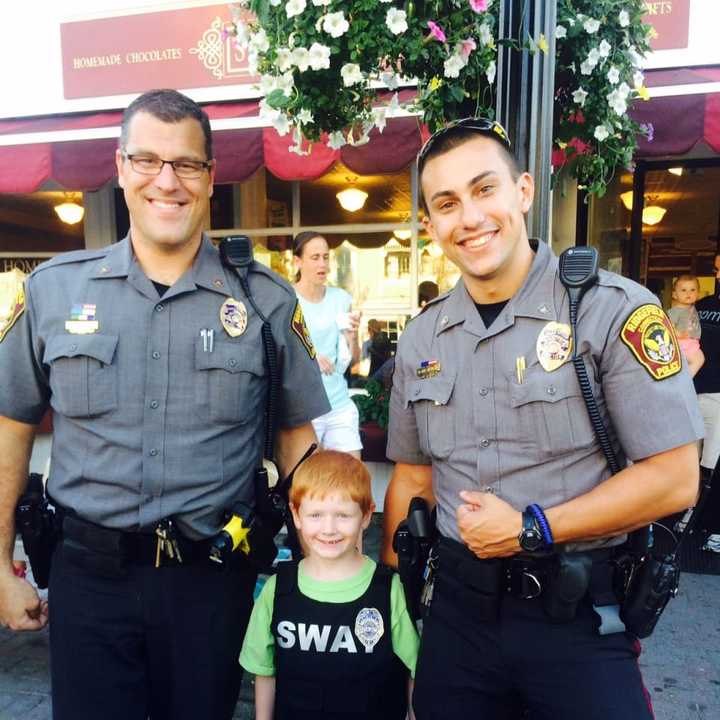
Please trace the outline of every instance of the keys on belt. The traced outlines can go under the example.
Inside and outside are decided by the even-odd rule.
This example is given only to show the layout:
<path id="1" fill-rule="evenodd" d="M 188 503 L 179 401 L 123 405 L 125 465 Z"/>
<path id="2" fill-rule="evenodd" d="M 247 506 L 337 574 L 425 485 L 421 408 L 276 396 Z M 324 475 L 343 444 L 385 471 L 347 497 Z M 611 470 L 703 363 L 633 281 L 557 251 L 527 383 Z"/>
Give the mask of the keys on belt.
<path id="1" fill-rule="evenodd" d="M 155 567 L 158 568 L 162 565 L 163 558 L 166 557 L 179 563 L 183 562 L 175 527 L 171 519 L 165 518 L 159 522 L 155 529 L 155 533 L 157 537 L 157 545 L 156 552 Z"/>

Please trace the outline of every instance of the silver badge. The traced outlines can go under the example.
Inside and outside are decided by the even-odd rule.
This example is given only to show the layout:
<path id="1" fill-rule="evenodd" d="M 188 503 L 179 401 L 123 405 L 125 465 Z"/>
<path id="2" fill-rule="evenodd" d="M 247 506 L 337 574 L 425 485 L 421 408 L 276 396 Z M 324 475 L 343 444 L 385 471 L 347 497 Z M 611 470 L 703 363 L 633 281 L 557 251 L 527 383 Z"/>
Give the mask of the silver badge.
<path id="1" fill-rule="evenodd" d="M 374 647 L 377 643 L 384 633 L 384 625 L 381 613 L 375 608 L 363 608 L 359 612 L 356 618 L 354 633 L 365 648 L 365 653 L 372 653 Z"/>
<path id="2" fill-rule="evenodd" d="M 227 334 L 232 337 L 237 337 L 243 334 L 247 326 L 247 311 L 244 303 L 233 298 L 228 298 L 222 305 L 220 309 L 220 320 L 223 327 Z"/>

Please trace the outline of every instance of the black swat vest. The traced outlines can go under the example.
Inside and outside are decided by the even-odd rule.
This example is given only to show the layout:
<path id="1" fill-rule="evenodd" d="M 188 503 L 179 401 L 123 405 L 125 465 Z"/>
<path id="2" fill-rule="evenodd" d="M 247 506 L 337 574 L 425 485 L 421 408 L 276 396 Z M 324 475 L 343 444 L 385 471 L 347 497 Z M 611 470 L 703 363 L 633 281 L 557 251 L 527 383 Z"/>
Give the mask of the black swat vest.
<path id="1" fill-rule="evenodd" d="M 405 720 L 407 709 L 407 669 L 392 649 L 390 601 L 392 572 L 387 566 L 378 565 L 368 588 L 360 598 L 348 603 L 319 602 L 301 594 L 297 584 L 298 562 L 285 562 L 278 565 L 273 614 L 271 626 L 275 641 L 276 690 L 275 695 L 275 720 L 338 720 L 342 719 Z"/>

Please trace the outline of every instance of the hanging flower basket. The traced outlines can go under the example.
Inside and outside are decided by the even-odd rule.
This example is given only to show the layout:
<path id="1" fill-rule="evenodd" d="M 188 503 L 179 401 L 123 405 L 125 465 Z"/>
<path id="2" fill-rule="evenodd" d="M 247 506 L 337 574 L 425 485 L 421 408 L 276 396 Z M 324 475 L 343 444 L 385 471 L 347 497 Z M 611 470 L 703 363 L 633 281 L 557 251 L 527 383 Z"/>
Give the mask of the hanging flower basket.
<path id="1" fill-rule="evenodd" d="M 324 139 L 332 149 L 366 143 L 373 128 L 383 131 L 388 118 L 403 112 L 417 113 L 432 132 L 452 120 L 469 115 L 494 115 L 497 48 L 500 43 L 518 51 L 547 52 L 549 44 L 545 36 L 498 39 L 499 0 L 432 0 L 247 0 L 231 5 L 234 21 L 229 31 L 247 54 L 251 73 L 260 75 L 261 113 L 281 135 L 293 133 L 292 153 L 311 153 L 311 142 Z M 639 68 L 643 56 L 649 49 L 650 28 L 642 23 L 644 0 L 558 0 L 558 23 L 555 33 L 557 60 L 554 131 L 556 176 L 569 173 L 592 193 L 602 194 L 618 166 L 630 166 L 640 128 L 627 114 L 628 105 L 637 98 L 648 97 Z M 415 98 L 401 104 L 397 90 L 404 85 L 417 85 Z"/>

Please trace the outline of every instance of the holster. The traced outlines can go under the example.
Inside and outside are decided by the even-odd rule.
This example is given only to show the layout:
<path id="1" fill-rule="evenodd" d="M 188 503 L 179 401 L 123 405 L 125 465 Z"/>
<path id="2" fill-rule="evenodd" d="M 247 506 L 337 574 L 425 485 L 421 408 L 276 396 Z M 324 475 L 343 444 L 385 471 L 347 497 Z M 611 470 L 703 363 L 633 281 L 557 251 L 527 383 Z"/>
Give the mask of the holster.
<path id="1" fill-rule="evenodd" d="M 592 569 L 592 557 L 586 553 L 560 553 L 555 556 L 555 562 L 550 564 L 544 590 L 542 594 L 543 607 L 546 614 L 553 622 L 563 623 L 572 621 L 576 617 L 578 605 L 588 592 Z"/>
<path id="2" fill-rule="evenodd" d="M 22 540 L 24 550 L 29 562 L 34 580 L 38 588 L 45 590 L 48 586 L 52 555 L 57 541 L 58 533 L 58 522 L 55 511 L 51 507 L 46 498 L 41 475 L 32 472 L 29 477 L 26 491 L 19 500 L 16 509 L 16 525 Z"/>

